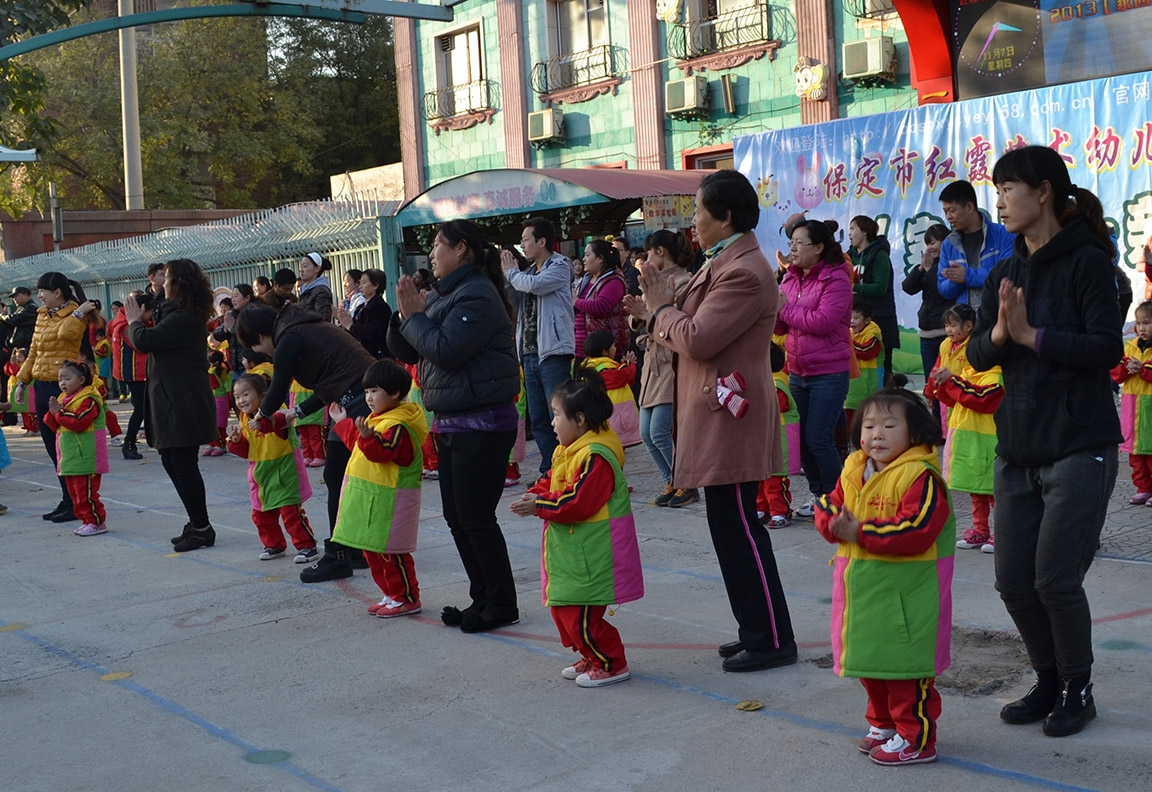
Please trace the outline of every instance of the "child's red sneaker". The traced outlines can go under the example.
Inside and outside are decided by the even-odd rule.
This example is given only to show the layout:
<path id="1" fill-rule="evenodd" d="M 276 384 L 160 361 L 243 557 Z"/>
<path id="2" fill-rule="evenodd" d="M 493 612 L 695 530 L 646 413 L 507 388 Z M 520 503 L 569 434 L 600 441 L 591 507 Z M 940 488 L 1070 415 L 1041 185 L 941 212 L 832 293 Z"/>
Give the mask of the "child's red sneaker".
<path id="1" fill-rule="evenodd" d="M 871 727 L 868 733 L 858 743 L 858 749 L 865 754 L 869 754 L 875 749 L 882 746 L 883 744 L 896 735 L 896 729 L 879 729 L 875 727 Z"/>
<path id="2" fill-rule="evenodd" d="M 592 670 L 591 662 L 586 658 L 582 658 L 571 665 L 563 669 L 561 673 L 562 677 L 567 680 L 576 680 L 580 675 Z"/>
<path id="3" fill-rule="evenodd" d="M 884 744 L 872 750 L 870 757 L 874 763 L 887 766 L 898 766 L 925 763 L 933 763 L 939 759 L 934 745 L 929 746 L 922 750 L 914 750 L 909 742 L 897 734 Z"/>
<path id="4" fill-rule="evenodd" d="M 630 678 L 630 671 L 626 665 L 617 670 L 610 672 L 603 669 L 593 668 L 579 675 L 575 679 L 577 686 L 588 688 L 598 687 L 624 681 Z"/>
<path id="5" fill-rule="evenodd" d="M 415 602 L 402 602 L 394 600 L 377 610 L 376 616 L 384 619 L 416 614 L 421 611 L 421 605 L 419 601 Z"/>

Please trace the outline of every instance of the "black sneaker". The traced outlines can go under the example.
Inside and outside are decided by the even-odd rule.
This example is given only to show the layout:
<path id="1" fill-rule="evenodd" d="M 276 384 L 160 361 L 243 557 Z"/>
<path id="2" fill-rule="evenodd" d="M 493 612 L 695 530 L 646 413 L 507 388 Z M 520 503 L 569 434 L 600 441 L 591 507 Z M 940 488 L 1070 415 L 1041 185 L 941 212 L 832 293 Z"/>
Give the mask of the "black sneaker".
<path id="1" fill-rule="evenodd" d="M 188 537 L 189 533 L 193 530 L 192 522 L 188 522 L 183 526 L 182 533 L 178 536 L 170 538 L 171 545 L 175 545 L 181 542 Z"/>
<path id="2" fill-rule="evenodd" d="M 669 484 L 663 493 L 662 493 L 653 501 L 653 505 L 660 507 L 665 507 L 669 505 L 669 501 L 677 494 L 676 488 L 670 484 Z"/>
<path id="3" fill-rule="evenodd" d="M 519 623 L 518 614 L 505 617 L 492 618 L 484 617 L 478 613 L 464 615 L 460 627 L 461 632 L 470 634 L 489 631 Z"/>
<path id="4" fill-rule="evenodd" d="M 174 552 L 186 552 L 206 547 L 210 547 L 214 546 L 216 537 L 213 527 L 210 525 L 203 529 L 191 529 L 184 538 L 173 546 Z"/>
<path id="5" fill-rule="evenodd" d="M 697 503 L 699 500 L 699 494 L 697 489 L 677 489 L 673 497 L 671 497 L 667 503 L 667 507 L 678 508 L 688 504 Z"/>
<path id="6" fill-rule="evenodd" d="M 69 505 L 62 509 L 56 512 L 49 518 L 52 523 L 63 523 L 78 520 L 71 505 Z"/>
<path id="7" fill-rule="evenodd" d="M 62 500 L 52 511 L 42 515 L 42 519 L 46 521 L 52 521 L 57 516 L 62 513 L 72 513 L 72 507 L 71 503 Z"/>
<path id="8" fill-rule="evenodd" d="M 326 539 L 324 555 L 318 561 L 302 570 L 300 574 L 300 581 L 307 583 L 321 582 L 346 578 L 353 576 L 353 570 L 347 558 L 347 550 L 341 545 Z"/>

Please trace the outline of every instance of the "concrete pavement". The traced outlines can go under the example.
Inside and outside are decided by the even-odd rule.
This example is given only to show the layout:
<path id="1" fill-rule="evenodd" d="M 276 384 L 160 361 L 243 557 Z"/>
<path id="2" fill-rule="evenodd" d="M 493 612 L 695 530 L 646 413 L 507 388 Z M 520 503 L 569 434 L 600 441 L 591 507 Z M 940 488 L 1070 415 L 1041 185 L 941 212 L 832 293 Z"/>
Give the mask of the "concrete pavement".
<path id="1" fill-rule="evenodd" d="M 806 522 L 772 534 L 801 650 L 798 665 L 749 675 L 722 673 L 714 647 L 734 638 L 735 629 L 707 532 L 702 503 L 674 511 L 644 505 L 661 487 L 643 448 L 630 449 L 628 465 L 648 593 L 611 616 L 628 648 L 633 680 L 606 689 L 580 690 L 558 673 L 571 659 L 539 597 L 539 522 L 501 512 L 521 599 L 521 623 L 493 634 L 468 636 L 438 623 L 442 605 L 465 605 L 466 579 L 440 512 L 436 483 L 425 483 L 421 544 L 416 559 L 425 611 L 420 616 L 380 621 L 364 611 L 380 595 L 365 571 L 341 582 L 301 585 L 290 558 L 264 562 L 249 511 L 244 461 L 228 457 L 201 459 L 219 542 L 212 548 L 175 556 L 167 542 L 186 520 L 154 451 L 141 463 L 124 462 L 115 448 L 103 491 L 112 531 L 86 540 L 38 518 L 59 499 L 41 442 L 8 428 L 13 465 L 0 476 L 5 561 L 0 579 L 0 722 L 4 788 L 14 790 L 571 790 L 820 790 L 847 784 L 891 790 L 1152 789 L 1149 659 L 1152 646 L 1152 566 L 1147 561 L 1152 509 L 1125 506 L 1131 490 L 1123 469 L 1101 556 L 1086 580 L 1095 618 L 1097 720 L 1081 735 L 1060 740 L 1044 737 L 1037 726 L 1010 727 L 997 720 L 998 708 L 1031 685 L 1009 620 L 992 587 L 992 557 L 976 552 L 957 552 L 954 667 L 944 679 L 938 765 L 878 768 L 854 749 L 865 729 L 863 689 L 827 671 L 831 549 Z M 307 507 L 319 535 L 327 536 L 323 485 Z M 764 702 L 756 713 L 734 709 L 744 699 Z M 806 495 L 803 480 L 792 481 L 798 502 Z M 505 504 L 523 489 L 507 490 Z"/>

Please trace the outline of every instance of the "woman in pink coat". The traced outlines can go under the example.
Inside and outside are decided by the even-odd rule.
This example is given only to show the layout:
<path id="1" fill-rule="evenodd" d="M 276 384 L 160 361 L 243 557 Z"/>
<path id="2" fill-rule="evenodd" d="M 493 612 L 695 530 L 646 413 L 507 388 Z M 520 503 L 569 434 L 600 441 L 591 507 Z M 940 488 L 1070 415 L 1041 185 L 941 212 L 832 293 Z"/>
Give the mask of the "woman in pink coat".
<path id="1" fill-rule="evenodd" d="M 618 251 L 612 244 L 598 238 L 587 245 L 583 259 L 584 270 L 587 276 L 579 282 L 574 301 L 575 348 L 577 357 L 583 357 L 584 341 L 588 333 L 598 330 L 607 330 L 613 333 L 616 345 L 618 361 L 628 350 L 630 335 L 626 314 L 621 300 L 627 292 L 627 285 L 620 271 L 621 265 Z"/>
<path id="2" fill-rule="evenodd" d="M 674 352 L 673 420 L 675 445 L 671 483 L 679 489 L 704 487 L 707 520 L 738 630 L 738 640 L 718 647 L 725 671 L 750 671 L 796 663 L 797 651 L 789 614 L 767 530 L 756 518 L 757 484 L 783 467 L 779 410 L 767 357 L 779 302 L 775 276 L 751 232 L 760 217 L 756 191 L 743 175 L 733 170 L 719 170 L 703 179 L 696 197 L 694 228 L 707 260 L 678 297 L 669 278 L 650 262 L 642 268 L 643 299 L 624 298 L 630 314 L 648 321 L 650 343 L 662 344 Z M 728 409 L 717 396 L 720 379 L 737 385 L 747 409 Z"/>
<path id="3" fill-rule="evenodd" d="M 842 469 L 842 461 L 834 441 L 834 431 L 842 413 L 848 389 L 850 360 L 852 353 L 850 327 L 853 294 L 849 271 L 841 248 L 824 222 L 810 220 L 796 225 L 791 236 L 791 262 L 781 284 L 780 308 L 775 333 L 787 333 L 785 345 L 790 372 L 789 388 L 798 406 L 801 441 L 801 459 L 813 499 L 795 512 L 799 517 L 812 517 L 814 499 L 834 491 Z"/>

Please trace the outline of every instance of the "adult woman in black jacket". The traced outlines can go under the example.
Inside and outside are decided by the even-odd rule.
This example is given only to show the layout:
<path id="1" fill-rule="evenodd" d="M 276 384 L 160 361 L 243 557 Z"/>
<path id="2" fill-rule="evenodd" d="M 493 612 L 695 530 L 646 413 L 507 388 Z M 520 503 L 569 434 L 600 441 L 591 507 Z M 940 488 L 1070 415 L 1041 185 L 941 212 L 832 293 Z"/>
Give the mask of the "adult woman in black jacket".
<path id="1" fill-rule="evenodd" d="M 936 277 L 942 244 L 949 234 L 948 228 L 942 224 L 933 224 L 924 233 L 925 250 L 920 264 L 910 269 L 902 284 L 903 291 L 911 296 L 922 292 L 921 306 L 918 310 L 918 319 L 921 357 L 925 377 L 930 373 L 938 357 L 940 344 L 945 336 L 942 313 L 955 302 L 941 296 L 937 288 Z"/>
<path id="2" fill-rule="evenodd" d="M 387 275 L 380 269 L 368 269 L 361 274 L 360 293 L 366 300 L 352 314 L 341 306 L 338 310 L 337 317 L 340 324 L 356 338 L 370 354 L 377 359 L 390 356 L 387 344 L 387 337 L 392 311 L 382 297 L 387 281 Z"/>
<path id="3" fill-rule="evenodd" d="M 397 288 L 399 313 L 393 318 L 388 337 L 388 348 L 402 361 L 419 364 L 419 378 L 425 405 L 434 413 L 439 435 L 439 481 L 444 513 L 470 581 L 471 604 L 462 611 L 448 606 L 441 615 L 444 623 L 470 633 L 489 630 L 518 622 L 516 592 L 506 545 L 495 512 L 502 493 L 508 457 L 515 440 L 518 417 L 514 402 L 520 388 L 514 329 L 505 295 L 498 251 L 482 241 L 478 227 L 465 219 L 445 223 L 437 232 L 431 257 L 437 282 L 434 293 L 418 292 L 408 277 L 401 278 Z"/>
<path id="4" fill-rule="evenodd" d="M 206 324 L 214 315 L 212 291 L 208 280 L 198 265 L 187 258 L 167 262 L 165 269 L 165 312 L 156 326 L 148 327 L 141 320 L 144 309 L 135 298 L 126 301 L 127 339 L 134 349 L 147 355 L 147 386 L 145 400 L 145 434 L 149 445 L 157 450 L 189 518 L 181 534 L 173 539 L 174 551 L 183 552 L 214 545 L 215 535 L 208 516 L 204 483 L 198 465 L 198 446 L 216 440 L 216 411 L 205 360 Z"/>
<path id="5" fill-rule="evenodd" d="M 1025 697 L 1004 706 L 999 716 L 1008 723 L 1044 721 L 1043 731 L 1051 737 L 1075 734 L 1096 714 L 1091 682 L 1092 653 L 1090 608 L 1082 584 L 1096 551 L 1118 469 L 1118 445 L 1122 437 L 1108 373 L 1122 358 L 1121 322 L 1112 265 L 1113 251 L 1098 198 L 1072 184 L 1061 156 L 1044 146 L 1030 146 L 1011 151 L 998 161 L 993 172 L 999 213 L 1006 229 L 1017 234 L 1013 257 L 995 265 L 985 281 L 976 327 L 968 347 L 968 361 L 979 371 L 1002 366 L 1005 396 L 995 414 L 998 441 L 994 468 L 996 587 L 1023 640 L 1038 679 Z"/>
<path id="6" fill-rule="evenodd" d="M 273 378 L 259 408 L 260 416 L 271 417 L 285 401 L 293 379 L 315 393 L 301 404 L 282 412 L 291 420 L 312 414 L 332 403 L 340 403 L 352 419 L 370 415 L 362 383 L 364 373 L 374 360 L 353 338 L 318 314 L 295 305 L 287 305 L 278 313 L 266 305 L 255 302 L 241 310 L 236 323 L 237 338 L 243 346 L 273 357 Z M 350 577 L 354 568 L 367 568 L 361 552 L 328 539 L 322 559 L 301 571 L 302 582 L 317 582 Z M 351 453 L 336 433 L 331 432 L 327 443 L 323 478 L 329 493 L 328 506 L 330 534 L 336 523 L 340 492 Z"/>

